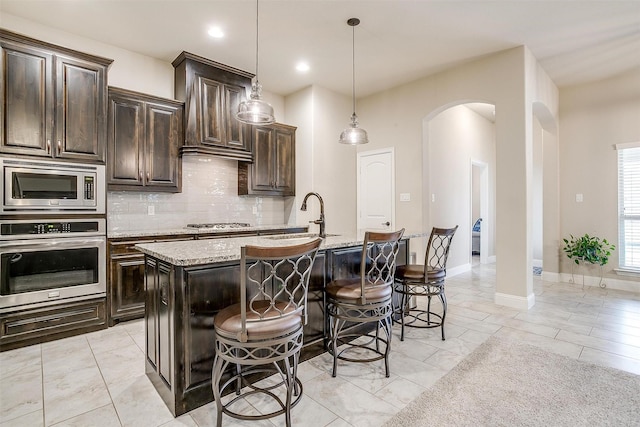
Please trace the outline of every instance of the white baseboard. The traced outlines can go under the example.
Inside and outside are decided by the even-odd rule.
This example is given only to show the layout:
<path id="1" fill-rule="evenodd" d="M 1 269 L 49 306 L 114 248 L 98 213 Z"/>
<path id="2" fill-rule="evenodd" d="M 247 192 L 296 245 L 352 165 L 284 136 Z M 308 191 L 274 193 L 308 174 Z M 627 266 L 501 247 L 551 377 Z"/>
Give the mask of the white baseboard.
<path id="1" fill-rule="evenodd" d="M 562 282 L 561 278 L 559 273 L 542 271 L 541 277 L 543 281 L 556 282 Z"/>
<path id="2" fill-rule="evenodd" d="M 505 306 L 517 309 L 517 310 L 526 311 L 533 307 L 535 303 L 535 294 L 531 293 L 526 297 L 522 297 L 509 294 L 500 293 L 496 292 L 494 297 L 494 301 L 496 304 Z"/>
<path id="3" fill-rule="evenodd" d="M 471 265 L 472 264 L 469 263 L 465 264 L 448 269 L 447 270 L 447 277 L 449 277 L 457 275 L 471 270 Z"/>
<path id="4" fill-rule="evenodd" d="M 487 263 L 489 264 L 496 263 L 496 255 L 491 255 L 493 256 L 488 256 L 487 259 Z"/>
<path id="5" fill-rule="evenodd" d="M 606 287 L 608 289 L 612 289 L 633 292 L 640 292 L 640 282 L 627 280 L 623 280 L 606 277 L 601 281 Z M 583 274 L 574 274 L 572 279 L 572 275 L 569 273 L 557 273 L 543 272 L 542 279 L 547 281 L 569 283 L 575 283 L 576 285 L 583 286 Z M 600 276 L 592 276 L 584 275 L 584 286 L 598 287 Z"/>

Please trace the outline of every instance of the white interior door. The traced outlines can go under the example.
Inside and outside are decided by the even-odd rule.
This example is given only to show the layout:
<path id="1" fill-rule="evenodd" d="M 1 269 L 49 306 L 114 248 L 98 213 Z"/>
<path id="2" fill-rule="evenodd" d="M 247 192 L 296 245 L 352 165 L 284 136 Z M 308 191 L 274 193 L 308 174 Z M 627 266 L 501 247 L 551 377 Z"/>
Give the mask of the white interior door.
<path id="1" fill-rule="evenodd" d="M 359 230 L 393 230 L 395 226 L 395 185 L 394 152 L 392 147 L 387 149 L 359 152 L 357 156 L 357 168 L 358 172 L 357 187 L 358 201 L 357 205 L 358 215 L 357 225 Z"/>

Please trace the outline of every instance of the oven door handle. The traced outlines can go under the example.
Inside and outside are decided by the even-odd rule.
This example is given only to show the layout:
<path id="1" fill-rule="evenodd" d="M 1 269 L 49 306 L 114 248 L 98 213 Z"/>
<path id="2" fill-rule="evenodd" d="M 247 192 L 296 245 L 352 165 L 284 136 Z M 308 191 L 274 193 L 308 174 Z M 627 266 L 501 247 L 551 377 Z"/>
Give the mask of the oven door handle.
<path id="1" fill-rule="evenodd" d="M 47 238 L 28 240 L 18 240 L 14 241 L 8 240 L 0 242 L 0 253 L 15 252 L 21 252 L 39 250 L 37 251 L 52 249 L 68 249 L 83 248 L 95 246 L 100 248 L 106 246 L 106 237 L 96 237 L 94 238 Z"/>

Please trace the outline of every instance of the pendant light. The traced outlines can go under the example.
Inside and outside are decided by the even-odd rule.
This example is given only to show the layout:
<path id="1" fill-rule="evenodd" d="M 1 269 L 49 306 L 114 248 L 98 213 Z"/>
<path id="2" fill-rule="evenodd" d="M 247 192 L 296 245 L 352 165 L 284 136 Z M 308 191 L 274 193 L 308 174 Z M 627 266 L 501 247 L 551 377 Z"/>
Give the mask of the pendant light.
<path id="1" fill-rule="evenodd" d="M 352 91 L 353 111 L 350 126 L 341 132 L 339 141 L 340 143 L 354 145 L 365 144 L 369 142 L 368 139 L 367 132 L 358 126 L 358 119 L 356 114 L 355 97 L 355 26 L 359 25 L 360 21 L 358 18 L 350 18 L 347 22 L 348 25 L 352 27 L 352 60 L 353 58 L 352 67 Z"/>
<path id="2" fill-rule="evenodd" d="M 256 76 L 251 89 L 250 99 L 239 104 L 236 116 L 237 120 L 244 123 L 254 125 L 266 125 L 274 123 L 275 119 L 273 107 L 268 103 L 261 99 L 261 93 L 262 87 L 259 82 L 258 75 L 258 61 L 259 37 L 258 0 L 256 0 Z"/>

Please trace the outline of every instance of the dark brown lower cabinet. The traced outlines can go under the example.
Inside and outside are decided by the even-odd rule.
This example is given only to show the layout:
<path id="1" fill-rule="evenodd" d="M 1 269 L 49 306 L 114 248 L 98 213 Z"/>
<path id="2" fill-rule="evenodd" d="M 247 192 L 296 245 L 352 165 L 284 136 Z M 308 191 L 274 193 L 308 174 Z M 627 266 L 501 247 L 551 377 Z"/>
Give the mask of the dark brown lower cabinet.
<path id="1" fill-rule="evenodd" d="M 146 255 L 145 285 L 146 289 L 146 373 L 175 417 L 214 400 L 211 385 L 211 373 L 215 351 L 214 316 L 220 310 L 239 301 L 240 266 L 238 261 L 186 267 L 176 266 Z M 312 270 L 308 299 L 308 323 L 305 327 L 302 359 L 313 356 L 324 350 L 323 342 L 326 335 L 325 302 L 324 288 L 328 278 L 351 277 L 359 272 L 361 246 L 319 252 Z M 405 265 L 408 260 L 408 241 L 403 240 L 401 246 L 397 265 Z"/>
<path id="2" fill-rule="evenodd" d="M 8 350 L 38 343 L 45 342 L 106 328 L 106 302 L 104 297 L 88 300 L 58 304 L 54 306 L 32 309 L 28 309 L 0 315 L 0 351 Z"/>
<path id="3" fill-rule="evenodd" d="M 119 322 L 144 317 L 145 298 L 144 277 L 145 266 L 144 255 L 133 247 L 139 243 L 145 243 L 190 240 L 195 238 L 191 235 L 177 235 L 175 236 L 159 236 L 152 238 L 131 238 L 109 239 L 108 244 L 109 270 L 108 286 L 109 326 L 112 326 Z"/>

